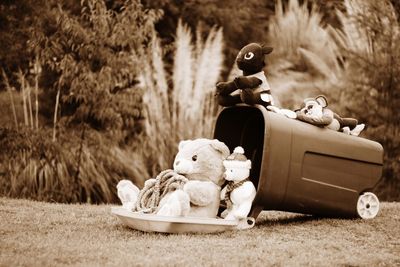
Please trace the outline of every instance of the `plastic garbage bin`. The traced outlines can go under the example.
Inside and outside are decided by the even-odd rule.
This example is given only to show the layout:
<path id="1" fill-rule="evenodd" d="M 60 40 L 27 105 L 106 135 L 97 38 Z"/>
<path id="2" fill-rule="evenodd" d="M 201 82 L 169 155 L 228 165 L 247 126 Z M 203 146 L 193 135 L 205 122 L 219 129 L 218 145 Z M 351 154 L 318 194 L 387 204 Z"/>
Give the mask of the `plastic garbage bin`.
<path id="1" fill-rule="evenodd" d="M 352 217 L 359 216 L 366 219 L 375 217 L 379 210 L 379 199 L 371 191 L 377 183 L 381 177 L 383 162 L 383 148 L 379 143 L 363 138 L 349 135 L 288 118 L 282 115 L 268 111 L 262 106 L 237 105 L 223 109 L 218 116 L 215 126 L 214 137 L 225 143 L 232 150 L 239 145 L 244 148 L 246 156 L 252 160 L 252 168 L 250 178 L 257 188 L 257 192 L 251 214 L 255 219 L 262 210 L 276 210 L 336 217 Z"/>

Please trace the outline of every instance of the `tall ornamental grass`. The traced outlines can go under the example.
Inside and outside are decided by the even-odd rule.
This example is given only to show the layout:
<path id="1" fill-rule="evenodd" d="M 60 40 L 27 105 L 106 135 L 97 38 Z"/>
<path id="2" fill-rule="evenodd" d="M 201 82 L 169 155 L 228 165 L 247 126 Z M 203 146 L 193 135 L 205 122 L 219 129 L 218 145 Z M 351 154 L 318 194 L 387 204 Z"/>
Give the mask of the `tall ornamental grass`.
<path id="1" fill-rule="evenodd" d="M 39 126 L 39 102 L 38 98 L 39 92 L 39 87 L 38 82 L 41 71 L 41 67 L 38 58 L 35 58 L 34 62 L 31 62 L 32 67 L 29 72 L 31 74 L 23 73 L 20 69 L 15 77 L 19 86 L 18 90 L 10 85 L 9 78 L 3 69 L 1 69 L 2 84 L 7 92 L 9 97 L 6 105 L 11 107 L 12 115 L 8 112 L 3 113 L 2 125 L 9 125 L 9 121 L 13 120 L 13 126 L 17 129 L 22 121 L 19 113 L 23 113 L 23 125 L 38 130 Z M 0 100 L 1 105 L 5 104 Z M 21 100 L 21 103 L 17 103 Z M 0 93 L 0 95 L 4 93 Z"/>
<path id="2" fill-rule="evenodd" d="M 180 21 L 176 33 L 173 64 L 170 75 L 166 69 L 163 59 L 163 51 L 158 38 L 154 33 L 151 43 L 151 47 L 143 57 L 144 67 L 140 77 L 141 84 L 145 89 L 143 100 L 145 121 L 144 132 L 142 136 L 143 146 L 138 148 L 137 152 L 148 166 L 149 174 L 154 176 L 161 170 L 171 167 L 172 162 L 177 152 L 177 145 L 180 140 L 199 138 L 211 138 L 217 111 L 217 106 L 214 95 L 215 85 L 221 73 L 223 61 L 223 52 L 222 29 L 213 28 L 204 41 L 201 36 L 200 31 L 196 31 L 196 41 L 193 41 L 192 32 Z"/>
<path id="3" fill-rule="evenodd" d="M 286 6 L 281 0 L 277 0 L 274 17 L 270 20 L 267 38 L 267 43 L 275 49 L 267 58 L 268 64 L 266 70 L 271 76 L 272 92 L 280 99 L 281 105 L 287 108 L 294 108 L 301 103 L 302 99 L 311 95 L 334 89 L 341 80 L 343 73 L 343 56 L 339 46 L 335 40 L 336 30 L 330 26 L 322 24 L 322 16 L 314 4 L 310 9 L 306 3 L 300 4 L 298 0 L 289 0 Z"/>

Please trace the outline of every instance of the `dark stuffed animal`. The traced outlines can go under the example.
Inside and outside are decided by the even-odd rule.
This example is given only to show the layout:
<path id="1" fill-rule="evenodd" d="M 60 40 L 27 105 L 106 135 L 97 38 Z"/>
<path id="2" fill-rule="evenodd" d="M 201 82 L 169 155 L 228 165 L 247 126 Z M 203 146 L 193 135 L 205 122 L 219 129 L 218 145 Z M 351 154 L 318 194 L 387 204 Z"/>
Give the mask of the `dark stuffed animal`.
<path id="1" fill-rule="evenodd" d="M 263 70 L 265 66 L 265 55 L 271 53 L 273 49 L 257 43 L 250 43 L 241 49 L 236 58 L 236 62 L 239 69 L 242 70 L 243 76 L 236 77 L 233 81 L 217 83 L 216 88 L 217 86 L 218 103 L 223 106 L 231 106 L 240 103 L 245 103 L 250 105 L 259 104 L 266 106 L 274 104 L 272 96 L 270 92 L 270 88 Z"/>
<path id="2" fill-rule="evenodd" d="M 357 119 L 351 118 L 343 118 L 338 115 L 331 110 L 327 108 L 328 104 L 327 100 L 324 96 L 320 95 L 315 98 L 309 98 L 305 99 L 301 109 L 296 111 L 297 119 L 310 123 L 317 126 L 324 127 L 337 131 L 342 131 L 347 134 L 358 136 L 365 126 L 364 124 L 358 124 Z"/>

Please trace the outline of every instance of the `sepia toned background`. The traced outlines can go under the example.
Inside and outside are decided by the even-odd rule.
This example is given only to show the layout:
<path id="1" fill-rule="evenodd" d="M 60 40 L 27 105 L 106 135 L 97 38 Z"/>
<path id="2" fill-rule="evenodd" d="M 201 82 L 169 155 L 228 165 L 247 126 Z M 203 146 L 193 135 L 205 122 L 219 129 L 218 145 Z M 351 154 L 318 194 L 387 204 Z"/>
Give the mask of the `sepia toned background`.
<path id="1" fill-rule="evenodd" d="M 140 185 L 146 180 L 171 166 L 180 140 L 201 137 L 212 138 L 214 121 L 220 109 L 214 100 L 216 81 L 228 80 L 238 74 L 233 61 L 241 46 L 251 42 L 261 42 L 273 47 L 275 51 L 267 57 L 266 73 L 279 106 L 294 110 L 300 106 L 304 98 L 324 94 L 328 99 L 330 108 L 344 117 L 354 117 L 368 126 L 360 136 L 381 142 L 385 150 L 383 178 L 375 190 L 381 200 L 400 200 L 400 1 L 344 0 L 285 1 L 193 0 L 189 1 L 163 0 L 126 1 L 118 0 L 24 0 L 18 1 L 2 0 L 0 7 L 0 196 L 70 203 L 117 203 L 115 186 L 120 179 L 129 179 Z"/>

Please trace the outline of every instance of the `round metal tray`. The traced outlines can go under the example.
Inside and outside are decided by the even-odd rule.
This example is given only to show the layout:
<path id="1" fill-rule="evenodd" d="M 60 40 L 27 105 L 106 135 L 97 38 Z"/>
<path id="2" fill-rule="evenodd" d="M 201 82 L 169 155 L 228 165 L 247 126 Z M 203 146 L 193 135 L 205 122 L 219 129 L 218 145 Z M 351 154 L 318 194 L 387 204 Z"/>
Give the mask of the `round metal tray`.
<path id="1" fill-rule="evenodd" d="M 189 217 L 174 217 L 160 216 L 152 214 L 147 214 L 129 211 L 121 207 L 112 207 L 111 213 L 115 215 L 126 225 L 134 229 L 149 232 L 176 233 L 214 233 L 223 232 L 229 230 L 234 230 L 238 228 L 239 223 L 238 221 L 221 219 Z"/>

